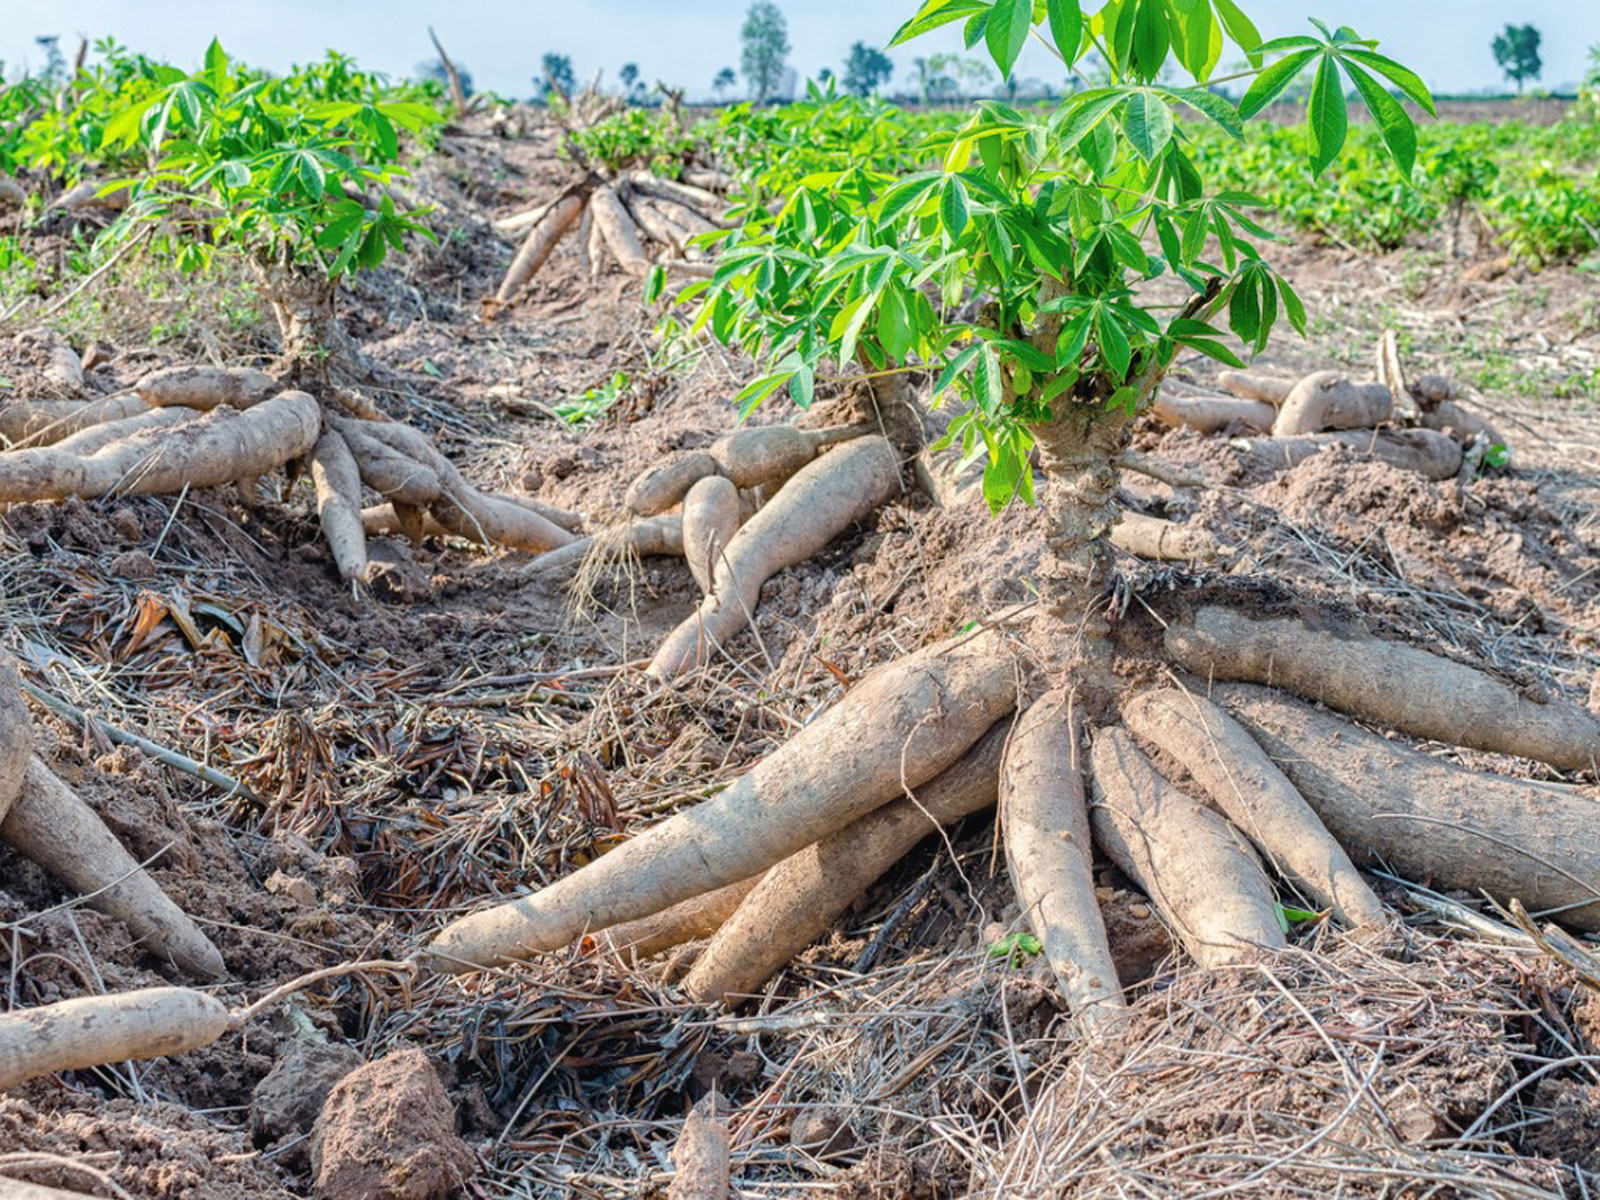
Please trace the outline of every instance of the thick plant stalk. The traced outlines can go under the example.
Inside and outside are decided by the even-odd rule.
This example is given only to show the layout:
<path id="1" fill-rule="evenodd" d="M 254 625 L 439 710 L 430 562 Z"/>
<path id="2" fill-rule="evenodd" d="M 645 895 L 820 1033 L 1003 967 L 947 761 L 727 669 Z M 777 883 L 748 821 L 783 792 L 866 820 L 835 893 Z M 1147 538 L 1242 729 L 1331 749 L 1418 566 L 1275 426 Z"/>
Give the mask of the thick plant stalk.
<path id="1" fill-rule="evenodd" d="M 1278 922 L 1273 889 L 1251 849 L 1222 817 L 1173 786 L 1155 771 L 1126 730 L 1112 726 L 1096 733 L 1091 756 L 1095 789 L 1091 818 L 1097 841 L 1116 864 L 1141 886 L 1172 926 L 1188 953 L 1204 968 L 1220 967 L 1260 950 L 1280 949 L 1287 943 Z"/>
<path id="2" fill-rule="evenodd" d="M 867 437 L 848 442 L 799 470 L 773 499 L 740 528 L 715 566 L 712 594 L 662 644 L 647 670 L 659 679 L 672 678 L 704 665 L 712 652 L 745 628 L 757 607 L 762 585 L 780 570 L 813 557 L 847 527 L 885 503 L 899 484 L 899 459 L 891 444 L 883 437 Z"/>
<path id="3" fill-rule="evenodd" d="M 311 454 L 310 467 L 320 524 L 342 578 L 346 580 L 363 578 L 368 564 L 366 544 L 360 505 L 361 489 L 360 475 L 354 458 L 342 435 L 332 429 L 322 432 Z"/>
<path id="4" fill-rule="evenodd" d="M 1155 561 L 1207 562 L 1218 558 L 1222 551 L 1215 537 L 1207 530 L 1126 510 L 1111 530 L 1110 539 L 1114 546 L 1138 557 Z"/>
<path id="5" fill-rule="evenodd" d="M 175 965 L 188 974 L 203 978 L 218 978 L 226 972 L 221 954 L 132 857 L 98 817 L 70 788 L 56 777 L 36 755 L 27 764 L 21 793 L 0 825 L 0 838 L 85 898 L 88 905 L 120 920 L 149 952 Z"/>
<path id="6" fill-rule="evenodd" d="M 429 964 L 447 972 L 487 967 L 562 947 L 584 932 L 647 916 L 693 896 L 752 876 L 941 772 L 1016 704 L 1014 666 L 997 631 L 987 630 L 949 643 L 933 646 L 867 676 L 782 748 L 713 797 L 653 827 L 542 891 L 453 922 L 424 950 Z"/>
<path id="7" fill-rule="evenodd" d="M 1264 433 L 1272 427 L 1276 412 L 1271 406 L 1257 401 L 1210 393 L 1176 391 L 1164 386 L 1153 398 L 1150 411 L 1157 419 L 1170 426 L 1186 426 L 1208 435 L 1236 427 Z"/>
<path id="8" fill-rule="evenodd" d="M 499 305 L 509 304 L 537 274 L 561 239 L 573 226 L 586 206 L 584 196 L 575 193 L 565 197 L 552 206 L 528 232 L 496 293 L 495 302 Z"/>
<path id="9" fill-rule="evenodd" d="M 712 476 L 700 480 L 691 488 L 683 503 L 682 536 L 685 558 L 691 573 L 702 591 L 709 594 L 712 590 L 716 564 L 738 530 L 742 513 L 739 490 L 732 481 L 722 476 Z"/>
<path id="10" fill-rule="evenodd" d="M 624 270 L 639 276 L 647 275 L 651 263 L 640 242 L 638 229 L 613 188 L 601 187 L 595 191 L 590 201 L 594 224 L 600 231 L 606 245 Z"/>
<path id="11" fill-rule="evenodd" d="M 757 875 L 682 901 L 656 914 L 610 927 L 596 935 L 596 940 L 629 957 L 646 958 L 693 940 L 710 937 L 733 915 L 762 877 Z"/>
<path id="12" fill-rule="evenodd" d="M 734 914 L 719 927 L 682 982 L 684 993 L 698 1002 L 735 1005 L 759 993 L 762 986 L 833 924 L 878 878 L 937 828 L 995 804 L 1000 761 L 1010 722 L 998 723 L 955 763 L 908 795 L 880 807 L 778 863 L 758 882 Z"/>
<path id="13" fill-rule="evenodd" d="M 145 376 L 133 388 L 135 395 L 150 407 L 180 406 L 205 411 L 224 405 L 241 409 L 250 407 L 280 390 L 280 386 L 272 376 L 252 368 L 228 368 L 193 365 L 185 365 L 162 369 Z"/>
<path id="14" fill-rule="evenodd" d="M 1165 648 L 1188 671 L 1207 679 L 1253 682 L 1281 688 L 1364 720 L 1385 724 L 1416 737 L 1537 760 L 1566 771 L 1594 771 L 1600 759 L 1600 719 L 1579 705 L 1557 700 L 1538 704 L 1512 687 L 1476 669 L 1446 660 L 1419 648 L 1377 639 L 1358 626 L 1347 624 L 1317 628 L 1293 619 L 1251 620 L 1230 609 L 1205 606 L 1188 619 L 1172 623 L 1165 634 Z"/>
<path id="15" fill-rule="evenodd" d="M 1197 695 L 1172 687 L 1142 692 L 1124 707 L 1123 718 L 1131 733 L 1175 759 L 1280 873 L 1346 925 L 1381 927 L 1388 923 L 1382 904 L 1312 808 L 1249 734 L 1220 707 Z"/>
<path id="16" fill-rule="evenodd" d="M 1354 431 L 1251 438 L 1245 443 L 1254 459 L 1270 469 L 1279 471 L 1291 468 L 1334 445 L 1343 445 L 1358 454 L 1366 455 L 1400 469 L 1413 471 L 1432 481 L 1453 480 L 1460 470 L 1462 461 L 1461 445 L 1445 434 L 1426 429 L 1407 429 L 1386 432 Z"/>
<path id="17" fill-rule="evenodd" d="M 1337 371 L 1322 371 L 1310 374 L 1297 382 L 1277 411 L 1271 430 L 1277 436 L 1318 433 L 1327 430 L 1371 428 L 1390 418 L 1393 410 L 1393 398 L 1388 388 L 1377 382 L 1356 384 Z"/>
<path id="18" fill-rule="evenodd" d="M 1082 728 L 1069 697 L 1053 691 L 1035 702 L 1018 720 L 1005 753 L 999 788 L 1000 819 L 1010 876 L 1025 918 L 1038 940 L 1073 1013 L 1086 1030 L 1099 1034 L 1112 1032 L 1125 1020 L 1126 1008 L 1095 892 L 1092 849 L 1080 755 Z"/>
<path id="19" fill-rule="evenodd" d="M 1224 371 L 1218 375 L 1218 383 L 1225 390 L 1236 396 L 1268 404 L 1276 408 L 1285 401 L 1295 385 L 1295 380 L 1252 371 Z"/>
<path id="20" fill-rule="evenodd" d="M 1435 888 L 1483 891 L 1505 904 L 1517 898 L 1530 910 L 1550 910 L 1560 922 L 1589 931 L 1600 930 L 1600 843 L 1591 835 L 1600 820 L 1600 800 L 1591 789 L 1579 789 L 1493 775 L 1421 753 L 1265 688 L 1230 683 L 1216 688 L 1216 697 L 1246 728 L 1309 803 L 1333 835 L 1361 859 L 1386 864 Z"/>
<path id="21" fill-rule="evenodd" d="M 204 992 L 179 987 L 156 987 L 109 996 L 90 996 L 8 1013 L 0 1018 L 0 1093 L 37 1076 L 113 1063 L 172 1055 L 204 1047 L 223 1035 L 229 1027 L 229 1013 L 222 1003 Z"/>
<path id="22" fill-rule="evenodd" d="M 264 474 L 313 448 L 322 423 L 316 400 L 301 391 L 283 392 L 243 413 L 223 407 L 186 422 L 181 430 L 146 430 L 84 456 L 58 446 L 0 454 L 0 502 L 57 500 L 76 495 L 88 498 L 114 493 L 128 495 L 178 492 L 186 485 L 199 488 L 218 486 L 250 474 Z"/>

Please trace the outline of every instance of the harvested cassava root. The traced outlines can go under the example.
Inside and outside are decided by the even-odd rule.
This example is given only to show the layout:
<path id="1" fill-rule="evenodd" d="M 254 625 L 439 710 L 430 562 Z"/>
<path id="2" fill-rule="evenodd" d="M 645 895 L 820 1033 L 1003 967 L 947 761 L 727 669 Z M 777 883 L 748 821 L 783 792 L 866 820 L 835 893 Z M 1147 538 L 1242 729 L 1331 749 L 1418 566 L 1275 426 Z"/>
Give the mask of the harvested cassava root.
<path id="1" fill-rule="evenodd" d="M 640 169 L 618 175 L 592 169 L 583 179 L 567 188 L 546 206 L 495 223 L 500 233 L 521 234 L 523 240 L 494 297 L 484 300 L 484 312 L 491 317 L 513 301 L 531 284 L 566 234 L 579 230 L 580 252 L 592 277 L 601 274 L 609 257 L 630 275 L 643 276 L 650 269 L 653 252 L 697 260 L 700 251 L 688 244 L 695 235 L 715 228 L 724 203 L 718 195 L 697 187 L 657 177 Z"/>
<path id="2" fill-rule="evenodd" d="M 682 983 L 684 992 L 696 1001 L 736 1003 L 757 993 L 763 984 L 821 934 L 888 869 L 935 829 L 995 804 L 998 771 L 1009 723 L 1001 722 L 980 739 L 960 760 L 903 798 L 886 804 L 783 860 L 765 874 L 711 938 Z"/>
<path id="3" fill-rule="evenodd" d="M 899 484 L 899 457 L 884 437 L 872 436 L 848 442 L 799 470 L 765 506 L 733 535 L 713 566 L 711 587 L 701 607 L 664 640 L 647 670 L 660 679 L 676 677 L 706 664 L 712 653 L 751 621 L 763 585 L 777 571 L 812 557 L 850 525 L 868 515 L 887 500 Z"/>
<path id="4" fill-rule="evenodd" d="M 585 932 L 649 916 L 700 893 L 747 879 L 931 778 L 959 759 L 1016 701 L 1015 669 L 999 632 L 988 630 L 918 652 L 865 677 L 834 707 L 801 730 L 792 741 L 714 797 L 668 819 L 542 891 L 450 923 L 426 948 L 425 959 L 438 970 L 457 971 L 495 965 L 564 946 Z"/>
<path id="5" fill-rule="evenodd" d="M 190 918 L 160 889 L 93 811 L 31 751 L 30 726 L 14 663 L 0 661 L 0 718 L 7 728 L 0 736 L 0 839 L 84 897 L 90 906 L 121 921 L 147 951 L 192 976 L 207 979 L 221 977 L 226 969 L 221 955 Z"/>
<path id="6" fill-rule="evenodd" d="M 29 446 L 0 454 L 0 504 L 110 495 L 161 494 L 238 482 L 247 502 L 253 501 L 256 478 L 307 459 L 322 527 L 342 578 L 361 581 L 367 571 L 366 525 L 381 523 L 362 512 L 363 487 L 388 502 L 387 519 L 418 542 L 432 528 L 474 541 L 538 553 L 571 543 L 582 518 L 539 502 L 479 491 L 419 431 L 384 418 L 358 397 L 336 390 L 321 399 L 299 390 L 281 390 L 271 375 L 249 368 L 176 367 L 149 374 L 126 395 L 93 402 L 69 411 L 35 411 L 35 404 L 12 431 L 26 434 Z"/>
<path id="7" fill-rule="evenodd" d="M 1184 668 L 1205 679 L 1253 682 L 1281 688 L 1364 720 L 1384 724 L 1416 737 L 1538 760 L 1563 770 L 1594 772 L 1600 762 L 1600 717 L 1580 706 L 1557 700 L 1539 701 L 1481 671 L 1439 657 L 1421 649 L 1378 639 L 1351 623 L 1338 623 L 1318 628 L 1290 619 L 1251 620 L 1228 608 L 1206 607 L 1167 628 L 1165 648 Z"/>
<path id="8" fill-rule="evenodd" d="M 48 1074 L 121 1062 L 168 1056 L 208 1046 L 229 1031 L 239 1029 L 260 1012 L 294 991 L 326 978 L 363 970 L 407 974 L 415 970 L 410 964 L 379 960 L 340 965 L 315 971 L 278 988 L 255 1003 L 231 1012 L 211 994 L 182 987 L 155 987 L 117 994 L 88 996 L 0 1014 L 0 1094 L 27 1080 Z"/>

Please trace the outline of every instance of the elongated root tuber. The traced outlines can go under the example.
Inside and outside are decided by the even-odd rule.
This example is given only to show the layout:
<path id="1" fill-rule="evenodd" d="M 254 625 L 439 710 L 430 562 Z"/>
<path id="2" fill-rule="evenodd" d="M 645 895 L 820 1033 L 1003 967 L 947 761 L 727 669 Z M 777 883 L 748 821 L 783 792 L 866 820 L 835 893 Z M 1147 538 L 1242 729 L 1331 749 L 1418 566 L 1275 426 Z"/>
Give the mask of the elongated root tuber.
<path id="1" fill-rule="evenodd" d="M 1204 967 L 1221 966 L 1253 951 L 1279 949 L 1287 943 L 1278 922 L 1273 889 L 1252 850 L 1221 816 L 1182 792 L 1157 773 L 1125 729 L 1111 726 L 1096 733 L 1091 754 L 1095 796 L 1090 815 L 1098 842 L 1116 864 L 1141 886 L 1172 926 L 1188 953 Z"/>
<path id="2" fill-rule="evenodd" d="M 1222 549 L 1214 535 L 1204 529 L 1191 525 L 1184 525 L 1126 510 L 1109 534 L 1112 545 L 1138 557 L 1155 561 L 1207 562 L 1221 556 Z"/>
<path id="3" fill-rule="evenodd" d="M 720 439 L 708 450 L 683 451 L 634 479 L 625 496 L 626 507 L 637 516 L 652 516 L 663 512 L 684 500 L 696 482 L 720 474 L 742 489 L 779 483 L 793 475 L 826 448 L 871 432 L 865 425 L 837 426 L 810 431 L 785 425 L 738 430 Z"/>
<path id="4" fill-rule="evenodd" d="M 719 475 L 700 479 L 690 490 L 684 501 L 682 519 L 682 537 L 685 557 L 691 573 L 703 592 L 712 592 L 716 566 L 740 526 L 741 508 L 738 486 L 728 478 Z"/>
<path id="5" fill-rule="evenodd" d="M 1257 401 L 1210 393 L 1182 390 L 1166 385 L 1152 399 L 1151 412 L 1157 419 L 1170 426 L 1187 426 L 1203 433 L 1215 433 L 1234 428 L 1265 432 L 1272 428 L 1276 413 L 1272 406 Z"/>
<path id="6" fill-rule="evenodd" d="M 1082 731 L 1069 699 L 1053 692 L 1034 703 L 1020 718 L 1006 750 L 1000 783 L 1000 817 L 1009 873 L 1025 918 L 1037 937 L 1072 1011 L 1088 1029 L 1100 1033 L 1112 1031 L 1125 1017 L 1125 1005 L 1094 889 L 1093 858 L 1080 757 Z"/>
<path id="7" fill-rule="evenodd" d="M 1563 770 L 1594 771 L 1600 760 L 1600 717 L 1575 704 L 1560 701 L 1536 702 L 1512 687 L 1476 669 L 1446 660 L 1419 648 L 1383 641 L 1354 625 L 1317 628 L 1289 619 L 1252 620 L 1227 609 L 1208 607 L 1167 628 L 1165 647 L 1186 669 L 1204 678 L 1267 684 L 1417 737 L 1538 760 Z"/>
<path id="8" fill-rule="evenodd" d="M 746 879 L 938 774 L 956 760 L 1015 704 L 1015 670 L 999 632 L 989 630 L 929 648 L 869 675 L 786 745 L 713 798 L 676 815 L 535 894 L 452 922 L 425 949 L 426 961 L 441 970 L 454 971 L 494 965 L 566 945 L 582 933 L 651 915 L 699 893 Z"/>
<path id="9" fill-rule="evenodd" d="M 843 530 L 884 503 L 899 483 L 899 458 L 887 439 L 875 436 L 850 441 L 800 470 L 766 506 L 740 528 L 715 566 L 712 590 L 698 610 L 665 639 L 647 670 L 658 678 L 672 678 L 705 664 L 713 650 L 738 634 L 753 617 L 762 587 L 777 571 L 812 557 Z"/>
<path id="10" fill-rule="evenodd" d="M 209 410 L 223 406 L 239 409 L 248 408 L 281 390 L 277 381 L 265 372 L 251 368 L 228 368 L 188 365 L 162 369 L 145 376 L 133 389 L 135 395 L 148 406 L 155 407 L 179 406 L 200 410 Z"/>
<path id="11" fill-rule="evenodd" d="M 1170 688 L 1142 692 L 1124 707 L 1123 718 L 1132 733 L 1177 761 L 1226 815 L 1247 836 L 1275 868 L 1319 904 L 1329 907 L 1337 918 L 1352 926 L 1380 926 L 1386 923 L 1383 907 L 1317 814 L 1249 734 L 1222 709 L 1202 697 Z"/>
<path id="12" fill-rule="evenodd" d="M 1248 439 L 1243 443 L 1254 459 L 1268 469 L 1279 471 L 1291 468 L 1331 446 L 1342 445 L 1359 455 L 1366 455 L 1400 469 L 1415 472 L 1433 481 L 1454 479 L 1461 469 L 1462 449 L 1459 443 L 1445 434 L 1425 428 L 1380 432 L 1364 430 Z"/>
<path id="13" fill-rule="evenodd" d="M 330 429 L 321 434 L 311 455 L 310 465 L 320 524 L 342 578 L 348 580 L 363 578 L 368 564 L 366 545 L 360 506 L 360 477 L 356 463 L 344 438 Z"/>
<path id="14" fill-rule="evenodd" d="M 679 902 L 656 914 L 609 927 L 595 936 L 597 940 L 624 956 L 645 958 L 695 939 L 710 937 L 732 916 L 763 876 L 757 875 Z"/>
<path id="15" fill-rule="evenodd" d="M 1560 921 L 1587 930 L 1600 930 L 1600 845 L 1587 833 L 1600 817 L 1600 800 L 1591 791 L 1488 774 L 1418 752 L 1264 688 L 1231 683 L 1216 689 L 1216 697 L 1250 732 L 1339 841 L 1364 858 L 1388 864 L 1438 887 L 1484 891 L 1505 903 L 1517 898 L 1529 909 L 1558 911 Z"/>
<path id="16" fill-rule="evenodd" d="M 756 993 L 763 984 L 821 934 L 885 872 L 923 839 L 941 826 L 991 806 L 996 800 L 998 771 L 1009 723 L 1000 723 L 980 739 L 961 759 L 908 795 L 871 812 L 777 864 L 763 876 L 732 916 L 718 929 L 683 981 L 684 992 L 696 1001 L 734 1004 Z"/>
<path id="17" fill-rule="evenodd" d="M 1224 371 L 1218 377 L 1218 383 L 1226 391 L 1241 398 L 1262 402 L 1275 408 L 1283 404 L 1295 386 L 1296 380 L 1271 375 L 1263 372 L 1247 371 Z"/>
<path id="18" fill-rule="evenodd" d="M 639 557 L 660 555 L 684 556 L 682 517 L 678 514 L 669 514 L 630 522 L 577 539 L 539 556 L 526 568 L 530 574 L 552 579 L 579 569 L 592 554 L 608 559 L 618 559 L 630 554 Z"/>
<path id="19" fill-rule="evenodd" d="M 1337 371 L 1320 371 L 1307 376 L 1298 382 L 1283 401 L 1271 426 L 1273 434 L 1280 437 L 1334 430 L 1371 428 L 1388 419 L 1393 411 L 1393 399 L 1389 389 L 1380 383 L 1356 384 Z"/>

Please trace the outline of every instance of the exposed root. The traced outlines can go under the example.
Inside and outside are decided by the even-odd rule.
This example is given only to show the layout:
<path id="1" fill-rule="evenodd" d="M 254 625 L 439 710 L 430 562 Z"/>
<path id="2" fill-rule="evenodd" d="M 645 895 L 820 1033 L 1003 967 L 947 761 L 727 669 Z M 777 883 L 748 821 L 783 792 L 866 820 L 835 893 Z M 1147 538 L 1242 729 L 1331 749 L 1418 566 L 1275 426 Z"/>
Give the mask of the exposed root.
<path id="1" fill-rule="evenodd" d="M 756 994 L 766 982 L 835 922 L 879 877 L 931 832 L 996 803 L 998 770 L 1010 722 L 1002 722 L 979 740 L 961 759 L 907 795 L 860 818 L 775 865 L 757 884 L 699 955 L 682 983 L 684 992 L 698 1002 L 720 1002 L 733 1006 Z"/>
<path id="2" fill-rule="evenodd" d="M 539 556 L 526 568 L 530 573 L 554 579 L 568 572 L 600 573 L 608 566 L 628 557 L 667 556 L 683 556 L 682 516 L 675 513 L 639 520 L 635 520 L 576 539 L 563 546 Z"/>
<path id="3" fill-rule="evenodd" d="M 690 490 L 684 501 L 682 519 L 682 539 L 686 561 L 691 573 L 704 593 L 709 594 L 713 591 L 715 568 L 739 528 L 741 516 L 739 489 L 733 481 L 719 475 L 700 479 Z"/>
<path id="4" fill-rule="evenodd" d="M 1332 910 L 1337 919 L 1351 926 L 1383 926 L 1388 922 L 1382 905 L 1315 812 L 1249 734 L 1215 704 L 1195 694 L 1170 688 L 1142 692 L 1124 706 L 1123 717 L 1131 733 L 1175 759 L 1278 871 L 1315 902 Z"/>
<path id="5" fill-rule="evenodd" d="M 923 650 L 869 675 L 787 744 L 716 796 L 657 825 L 536 894 L 452 922 L 426 947 L 425 960 L 439 970 L 456 971 L 489 966 L 564 946 L 585 932 L 648 916 L 699 893 L 746 879 L 938 774 L 954 762 L 1016 703 L 1014 667 L 998 631 L 987 630 Z"/>
<path id="6" fill-rule="evenodd" d="M 1279 437 L 1317 433 L 1327 430 L 1370 429 L 1389 419 L 1393 409 L 1393 399 L 1388 388 L 1381 383 L 1356 384 L 1337 371 L 1320 371 L 1306 376 L 1297 383 L 1282 403 L 1271 426 L 1273 434 Z"/>
<path id="7" fill-rule="evenodd" d="M 1150 411 L 1157 419 L 1170 426 L 1186 426 L 1207 434 L 1240 429 L 1261 432 L 1270 430 L 1277 414 L 1272 406 L 1258 401 L 1187 389 L 1168 383 L 1161 387 L 1152 400 Z"/>
<path id="8" fill-rule="evenodd" d="M 1534 759 L 1564 770 L 1594 772 L 1600 759 L 1600 718 L 1581 706 L 1557 700 L 1541 702 L 1476 669 L 1446 660 L 1419 648 L 1383 641 L 1352 625 L 1318 628 L 1290 619 L 1250 620 L 1227 608 L 1207 607 L 1169 626 L 1165 636 L 1166 650 L 1188 670 L 1206 679 L 1247 681 L 1282 688 L 1360 719 L 1385 724 L 1408 734 L 1451 744 Z"/>
<path id="9" fill-rule="evenodd" d="M 610 927 L 595 935 L 596 940 L 628 959 L 650 957 L 689 941 L 711 937 L 732 916 L 763 876 L 757 875 L 682 901 L 656 914 Z"/>
<path id="10" fill-rule="evenodd" d="M 1092 850 L 1081 763 L 1082 727 L 1069 698 L 1054 692 L 1035 702 L 1019 719 L 1006 750 L 1000 783 L 1000 818 L 1009 874 L 1025 918 L 1037 938 L 1074 1015 L 1089 1032 L 1112 1033 L 1125 1016 L 1125 1004 L 1095 892 Z"/>
<path id="11" fill-rule="evenodd" d="M 744 629 L 755 611 L 762 586 L 776 571 L 812 557 L 848 526 L 872 512 L 889 498 L 899 484 L 899 459 L 891 445 L 881 436 L 850 441 L 798 471 L 774 498 L 741 527 L 715 565 L 712 589 L 698 610 L 663 641 L 648 669 L 657 678 L 671 678 L 704 665 L 713 651 Z"/>
<path id="12" fill-rule="evenodd" d="M 590 208 L 595 226 L 600 230 L 606 246 L 625 271 L 636 276 L 644 276 L 650 268 L 650 260 L 641 243 L 640 232 L 615 189 L 607 186 L 596 189 L 590 200 Z"/>
<path id="13" fill-rule="evenodd" d="M 1205 968 L 1221 966 L 1262 950 L 1280 949 L 1287 944 L 1278 922 L 1273 889 L 1253 851 L 1227 821 L 1159 776 L 1124 728 L 1111 726 L 1096 733 L 1091 754 L 1095 795 L 1090 814 L 1097 841 L 1110 857 L 1150 896 L 1191 956 Z"/>
<path id="14" fill-rule="evenodd" d="M 1295 386 L 1295 380 L 1255 371 L 1224 371 L 1218 375 L 1218 383 L 1223 389 L 1236 396 L 1264 403 L 1276 408 L 1282 404 Z"/>
<path id="15" fill-rule="evenodd" d="M 1234 684 L 1216 688 L 1217 698 L 1251 733 L 1339 841 L 1365 860 L 1385 863 L 1438 887 L 1484 891 L 1506 904 L 1514 899 L 1581 929 L 1600 930 L 1600 846 L 1586 833 L 1600 816 L 1600 801 L 1589 791 L 1487 774 L 1418 752 L 1264 688 Z"/>
<path id="16" fill-rule="evenodd" d="M 1243 443 L 1255 460 L 1268 470 L 1281 471 L 1295 466 L 1332 445 L 1345 445 L 1358 455 L 1365 455 L 1403 470 L 1413 471 L 1432 481 L 1453 480 L 1461 469 L 1462 449 L 1458 442 L 1442 433 L 1425 428 L 1380 432 L 1364 430 L 1248 439 Z"/>
<path id="17" fill-rule="evenodd" d="M 310 472 L 315 491 L 318 514 L 322 529 L 342 579 L 357 580 L 365 576 L 368 562 L 360 503 L 360 475 L 354 458 L 344 438 L 335 430 L 326 430 L 319 437 L 310 457 Z"/>
<path id="18" fill-rule="evenodd" d="M 223 368 L 207 366 L 187 365 L 163 369 L 145 376 L 133 389 L 134 394 L 147 405 L 153 407 L 179 406 L 206 411 L 222 406 L 244 410 L 282 390 L 278 380 L 265 372 L 251 368 Z"/>
<path id="19" fill-rule="evenodd" d="M 1109 534 L 1112 545 L 1137 557 L 1156 561 L 1209 562 L 1221 556 L 1224 550 L 1212 532 L 1194 525 L 1184 525 L 1126 510 Z"/>

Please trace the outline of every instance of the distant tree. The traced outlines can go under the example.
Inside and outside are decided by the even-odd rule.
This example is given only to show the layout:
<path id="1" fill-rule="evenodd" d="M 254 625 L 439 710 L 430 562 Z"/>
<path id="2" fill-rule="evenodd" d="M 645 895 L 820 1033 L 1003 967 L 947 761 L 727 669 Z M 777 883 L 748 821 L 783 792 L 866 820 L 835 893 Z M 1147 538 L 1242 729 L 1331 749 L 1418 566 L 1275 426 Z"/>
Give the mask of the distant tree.
<path id="1" fill-rule="evenodd" d="M 417 64 L 415 71 L 418 80 L 425 81 L 433 80 L 448 86 L 448 72 L 442 60 L 437 58 Z M 470 97 L 474 94 L 473 78 L 471 71 L 459 64 L 455 64 L 460 79 L 463 92 L 466 97 Z"/>
<path id="2" fill-rule="evenodd" d="M 1542 71 L 1542 63 L 1539 52 L 1542 39 L 1540 32 L 1530 24 L 1518 26 L 1507 24 L 1502 32 L 1493 39 L 1492 48 L 1495 59 L 1505 75 L 1516 84 L 1518 93 L 1522 93 L 1526 80 L 1538 78 Z"/>
<path id="3" fill-rule="evenodd" d="M 756 0 L 749 9 L 741 33 L 741 62 L 742 72 L 757 102 L 765 101 L 777 92 L 783 81 L 787 56 L 791 48 L 782 11 L 771 0 Z"/>
<path id="4" fill-rule="evenodd" d="M 872 93 L 890 78 L 894 65 L 885 53 L 858 40 L 850 48 L 846 62 L 842 81 L 846 89 L 854 94 L 864 96 Z"/>
<path id="5" fill-rule="evenodd" d="M 571 56 L 548 51 L 542 56 L 541 65 L 543 74 L 534 78 L 534 90 L 537 95 L 542 96 L 553 90 L 558 91 L 569 98 L 575 90 L 575 76 Z"/>
<path id="6" fill-rule="evenodd" d="M 44 67 L 39 77 L 51 83 L 60 83 L 65 82 L 67 74 L 66 60 L 60 48 L 60 35 L 35 36 L 35 43 L 44 50 L 46 58 Z"/>
<path id="7" fill-rule="evenodd" d="M 623 86 L 625 95 L 630 103 L 642 103 L 647 89 L 641 78 L 641 71 L 636 63 L 630 62 L 624 64 L 619 70 L 619 79 Z"/>
<path id="8" fill-rule="evenodd" d="M 827 83 L 835 78 L 833 70 L 829 67 L 825 66 L 818 71 L 817 80 L 822 83 Z"/>
<path id="9" fill-rule="evenodd" d="M 736 82 L 736 73 L 732 67 L 724 67 L 718 71 L 711 84 L 712 91 L 720 97 L 722 93 L 734 87 Z"/>

